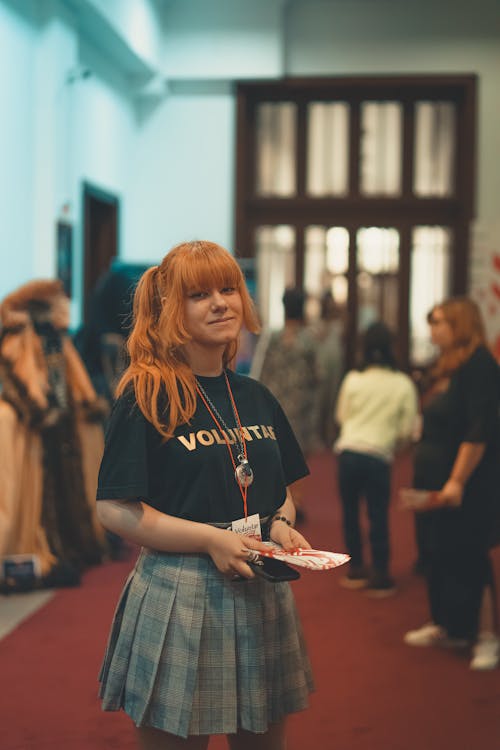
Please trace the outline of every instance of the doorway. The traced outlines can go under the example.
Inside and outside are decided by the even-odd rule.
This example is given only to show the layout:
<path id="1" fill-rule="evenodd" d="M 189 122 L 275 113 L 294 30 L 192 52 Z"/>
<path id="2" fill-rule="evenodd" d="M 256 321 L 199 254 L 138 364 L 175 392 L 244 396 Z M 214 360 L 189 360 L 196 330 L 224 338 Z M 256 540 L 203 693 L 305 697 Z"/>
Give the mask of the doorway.
<path id="1" fill-rule="evenodd" d="M 257 273 L 257 304 L 264 329 L 279 329 L 283 323 L 282 294 L 285 286 L 301 286 L 308 296 L 308 319 L 314 324 L 321 313 L 324 296 L 331 296 L 345 341 L 347 367 L 355 365 L 359 335 L 373 320 L 384 320 L 394 332 L 399 361 L 406 370 L 424 366 L 434 354 L 428 343 L 426 315 L 432 305 L 451 295 L 465 294 L 467 283 L 470 221 L 474 218 L 476 82 L 475 75 L 291 79 L 238 84 L 236 243 L 238 255 L 255 258 Z"/>
<path id="2" fill-rule="evenodd" d="M 98 280 L 110 267 L 112 261 L 118 254 L 119 230 L 119 199 L 116 195 L 106 192 L 86 182 L 83 185 L 84 247 L 84 279 L 83 318 L 84 322 L 88 322 L 89 312 L 89 303 L 92 292 Z"/>

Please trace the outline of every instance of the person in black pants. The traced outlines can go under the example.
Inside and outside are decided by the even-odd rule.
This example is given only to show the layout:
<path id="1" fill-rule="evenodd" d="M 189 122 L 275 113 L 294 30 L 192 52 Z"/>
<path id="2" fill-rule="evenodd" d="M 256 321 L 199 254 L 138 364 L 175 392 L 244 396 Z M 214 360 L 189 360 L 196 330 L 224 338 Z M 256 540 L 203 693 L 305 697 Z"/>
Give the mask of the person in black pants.
<path id="1" fill-rule="evenodd" d="M 426 544 L 429 556 L 428 593 L 431 622 L 406 634 L 405 642 L 414 646 L 474 644 L 471 669 L 495 668 L 499 659 L 499 642 L 496 633 L 493 575 L 489 553 L 490 532 L 495 520 L 500 475 L 499 450 L 500 369 L 486 346 L 483 323 L 477 305 L 468 298 L 454 298 L 434 307 L 428 317 L 433 342 L 440 348 L 440 355 L 431 373 L 431 382 L 423 401 L 423 432 L 415 453 L 414 484 L 415 488 L 436 491 L 437 508 L 426 511 Z"/>
<path id="2" fill-rule="evenodd" d="M 416 389 L 409 377 L 397 369 L 392 346 L 392 336 L 386 325 L 380 322 L 370 326 L 363 336 L 363 363 L 361 369 L 350 371 L 342 383 L 336 410 L 336 420 L 340 426 L 340 435 L 334 447 L 338 454 L 339 487 L 343 511 L 343 526 L 345 542 L 351 558 L 349 572 L 341 583 L 348 588 L 366 588 L 372 596 L 385 596 L 395 592 L 395 584 L 389 573 L 389 535 L 388 510 L 390 497 L 391 465 L 395 449 L 410 440 L 414 430 L 417 408 Z M 365 568 L 359 519 L 361 499 L 365 497 L 370 527 L 369 533 L 372 561 L 371 570 Z"/>
<path id="3" fill-rule="evenodd" d="M 359 521 L 361 498 L 365 496 L 369 525 L 369 539 L 372 557 L 373 571 L 378 571 L 379 577 L 387 577 L 389 561 L 389 536 L 388 513 L 391 480 L 389 463 L 374 456 L 353 451 L 344 450 L 339 457 L 339 484 L 343 513 L 343 530 L 347 548 L 351 557 L 351 571 L 363 567 L 363 553 L 361 533 Z M 351 583 L 360 579 L 352 576 L 348 579 Z"/>

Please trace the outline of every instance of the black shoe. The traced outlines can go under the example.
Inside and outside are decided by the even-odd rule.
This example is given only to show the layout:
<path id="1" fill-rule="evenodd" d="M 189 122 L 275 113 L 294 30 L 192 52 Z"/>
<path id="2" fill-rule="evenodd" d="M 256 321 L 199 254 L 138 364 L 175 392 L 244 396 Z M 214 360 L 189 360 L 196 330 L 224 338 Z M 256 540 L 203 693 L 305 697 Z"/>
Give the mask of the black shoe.
<path id="1" fill-rule="evenodd" d="M 374 598 L 382 598 L 394 595 L 396 592 L 395 580 L 385 573 L 375 572 L 369 578 L 366 590 L 366 594 Z"/>

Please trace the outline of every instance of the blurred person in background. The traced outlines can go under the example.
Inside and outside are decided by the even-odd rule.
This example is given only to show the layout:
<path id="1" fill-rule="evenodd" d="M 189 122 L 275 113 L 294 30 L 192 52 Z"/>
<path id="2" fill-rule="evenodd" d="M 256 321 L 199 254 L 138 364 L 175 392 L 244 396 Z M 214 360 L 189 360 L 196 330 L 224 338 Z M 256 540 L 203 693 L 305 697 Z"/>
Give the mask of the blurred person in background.
<path id="1" fill-rule="evenodd" d="M 349 573 L 341 582 L 346 587 L 356 589 L 366 588 L 370 595 L 383 597 L 395 593 L 395 583 L 389 572 L 390 552 L 388 512 L 391 488 L 391 466 L 395 450 L 410 442 L 414 431 L 417 412 L 417 398 L 416 389 L 411 379 L 397 368 L 391 332 L 383 322 L 376 322 L 369 326 L 362 338 L 363 359 L 360 369 L 348 372 L 341 385 L 336 410 L 336 420 L 341 431 L 334 447 L 338 457 L 338 480 L 343 512 L 343 530 L 347 550 L 351 557 Z M 371 568 L 365 564 L 360 524 L 360 503 L 364 496 L 369 522 L 369 536 L 371 552 Z"/>
<path id="2" fill-rule="evenodd" d="M 139 278 L 146 269 L 146 265 L 127 264 L 115 262 L 98 280 L 90 297 L 86 322 L 81 327 L 75 335 L 74 342 L 84 362 L 95 389 L 102 396 L 112 405 L 114 399 L 115 389 L 120 378 L 128 364 L 125 342 L 131 325 L 133 292 Z"/>
<path id="3" fill-rule="evenodd" d="M 343 326 L 340 313 L 331 292 L 327 291 L 323 295 L 321 299 L 320 320 L 311 328 L 317 343 L 316 353 L 320 380 L 317 395 L 317 427 L 318 435 L 323 445 L 330 450 L 336 435 L 336 426 L 334 416 L 336 402 L 340 385 L 344 372 L 345 350 L 343 336 Z"/>
<path id="4" fill-rule="evenodd" d="M 470 298 L 451 298 L 434 307 L 428 317 L 432 340 L 441 353 L 430 374 L 430 380 L 424 399 L 422 436 L 415 451 L 414 488 L 436 491 L 437 508 L 425 512 L 428 555 L 428 596 L 431 622 L 406 634 L 405 643 L 415 646 L 443 645 L 459 647 L 474 643 L 471 669 L 488 669 L 496 667 L 499 660 L 499 643 L 497 631 L 493 573 L 489 552 L 492 529 L 498 516 L 500 465 L 500 369 L 486 345 L 484 326 L 478 306 Z"/>
<path id="5" fill-rule="evenodd" d="M 0 557 L 17 554 L 37 555 L 44 584 L 76 583 L 82 567 L 100 562 L 106 550 L 104 531 L 96 517 L 94 491 L 103 448 L 103 434 L 100 422 L 107 409 L 106 404 L 97 397 L 83 364 L 68 335 L 69 302 L 59 281 L 37 280 L 24 285 L 6 297 L 0 305 L 2 328 L 0 343 L 0 365 L 2 372 L 2 389 L 0 406 Z"/>
<path id="6" fill-rule="evenodd" d="M 284 309 L 285 322 L 282 330 L 262 335 L 258 342 L 250 375 L 266 385 L 280 403 L 290 423 L 301 448 L 306 457 L 319 447 L 317 428 L 317 406 L 318 388 L 321 378 L 317 356 L 317 345 L 309 329 L 305 324 L 305 309 L 306 295 L 302 289 L 289 287 L 285 291 L 282 298 Z M 294 498 L 299 521 L 304 518 L 302 485 L 297 485 L 294 489 Z"/>
<path id="7" fill-rule="evenodd" d="M 90 296 L 86 319 L 74 337 L 74 342 L 84 362 L 96 392 L 105 399 L 111 407 L 114 402 L 116 388 L 120 379 L 128 364 L 126 341 L 131 325 L 133 292 L 141 275 L 146 271 L 148 265 L 125 263 L 114 259 L 112 265 L 98 280 Z M 122 538 L 106 530 L 106 537 L 112 559 L 119 559 L 127 555 L 127 548 Z"/>

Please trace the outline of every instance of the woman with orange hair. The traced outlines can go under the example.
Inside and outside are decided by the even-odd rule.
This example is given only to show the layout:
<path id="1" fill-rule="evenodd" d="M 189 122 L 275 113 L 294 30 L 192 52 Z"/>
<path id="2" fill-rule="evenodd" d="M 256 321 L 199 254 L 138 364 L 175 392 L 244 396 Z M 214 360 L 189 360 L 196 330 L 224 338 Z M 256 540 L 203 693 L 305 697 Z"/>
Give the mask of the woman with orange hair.
<path id="1" fill-rule="evenodd" d="M 431 384 L 424 398 L 422 437 L 416 449 L 414 483 L 416 488 L 436 491 L 437 508 L 424 512 L 429 561 L 428 592 L 432 622 L 405 635 L 406 644 L 417 646 L 444 645 L 466 646 L 474 642 L 472 669 L 488 669 L 498 665 L 499 647 L 494 618 L 493 575 L 488 550 L 492 525 L 497 511 L 500 473 L 499 450 L 500 371 L 486 344 L 483 324 L 478 306 L 469 298 L 452 298 L 434 307 L 428 317 L 432 340 L 441 352 L 431 374 Z"/>
<path id="2" fill-rule="evenodd" d="M 119 396 L 109 422 L 97 496 L 99 517 L 106 528 L 143 547 L 118 605 L 100 677 L 104 710 L 124 709 L 134 721 L 142 748 L 206 748 L 211 734 L 227 734 L 231 748 L 284 748 L 284 716 L 304 708 L 312 685 L 310 669 L 291 592 L 286 582 L 271 583 L 255 575 L 251 566 L 263 548 L 261 533 L 287 549 L 309 544 L 294 528 L 295 511 L 288 485 L 309 473 L 302 454 L 279 403 L 263 385 L 230 370 L 242 325 L 252 332 L 258 331 L 257 319 L 239 265 L 227 251 L 212 242 L 200 241 L 179 244 L 141 278 L 134 299 L 134 325 L 128 343 L 130 363 L 118 387 Z"/>

